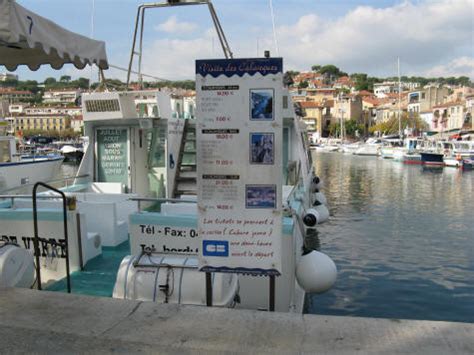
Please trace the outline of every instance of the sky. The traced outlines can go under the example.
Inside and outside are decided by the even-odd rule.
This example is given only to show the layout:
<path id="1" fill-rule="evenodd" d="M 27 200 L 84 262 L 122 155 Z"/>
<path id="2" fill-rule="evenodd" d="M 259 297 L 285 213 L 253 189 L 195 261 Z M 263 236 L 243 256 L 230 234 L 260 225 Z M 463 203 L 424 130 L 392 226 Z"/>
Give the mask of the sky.
<path id="1" fill-rule="evenodd" d="M 397 75 L 397 57 L 400 57 L 401 76 L 467 76 L 474 80 L 474 0 L 288 0 L 212 0 L 235 58 L 263 56 L 264 50 L 270 50 L 272 56 L 283 56 L 285 70 L 306 71 L 313 65 L 334 64 L 347 73 L 366 73 L 371 76 L 386 77 Z M 206 6 L 188 6 L 147 10 L 145 24 L 143 73 L 171 80 L 194 79 L 194 60 L 224 57 L 210 16 Z M 109 63 L 122 67 L 128 67 L 137 6 L 147 1 L 127 0 L 16 0 L 24 7 L 72 31 L 105 41 Z M 63 75 L 96 79 L 96 74 L 89 69 L 80 71 L 67 64 L 58 72 L 45 65 L 35 73 L 21 67 L 16 72 L 22 80 L 31 79 L 41 81 L 50 76 L 58 78 Z M 107 78 L 125 79 L 126 73 L 111 68 L 104 73 Z M 273 8 L 275 31 L 273 31 L 270 2 Z M 0 66 L 0 73 L 6 69 Z"/>

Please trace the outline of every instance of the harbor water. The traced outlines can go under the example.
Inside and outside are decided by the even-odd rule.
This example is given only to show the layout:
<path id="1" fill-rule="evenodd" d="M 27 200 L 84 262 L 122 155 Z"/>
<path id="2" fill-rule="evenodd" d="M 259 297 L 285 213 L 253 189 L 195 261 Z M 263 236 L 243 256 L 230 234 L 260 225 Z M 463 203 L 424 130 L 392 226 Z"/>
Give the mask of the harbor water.
<path id="1" fill-rule="evenodd" d="M 320 226 L 311 241 L 312 246 L 331 256 L 338 267 L 338 278 L 334 288 L 322 295 L 308 295 L 305 312 L 319 314 L 474 322 L 474 171 L 464 171 L 454 168 L 441 168 L 427 169 L 420 166 L 408 165 L 375 157 L 365 157 L 335 153 L 313 153 L 316 173 L 325 183 L 323 190 L 330 206 L 331 218 L 327 223 Z"/>
<path id="2" fill-rule="evenodd" d="M 322 178 L 331 214 L 330 221 L 318 226 L 309 246 L 320 250 L 333 258 L 338 268 L 338 278 L 334 287 L 323 295 L 308 295 L 305 312 L 317 314 L 474 322 L 474 171 L 464 171 L 454 168 L 437 168 L 427 169 L 420 166 L 408 165 L 375 157 L 366 157 L 334 153 L 313 153 L 316 174 Z M 78 165 L 63 164 L 61 174 L 66 177 L 75 175 Z"/>

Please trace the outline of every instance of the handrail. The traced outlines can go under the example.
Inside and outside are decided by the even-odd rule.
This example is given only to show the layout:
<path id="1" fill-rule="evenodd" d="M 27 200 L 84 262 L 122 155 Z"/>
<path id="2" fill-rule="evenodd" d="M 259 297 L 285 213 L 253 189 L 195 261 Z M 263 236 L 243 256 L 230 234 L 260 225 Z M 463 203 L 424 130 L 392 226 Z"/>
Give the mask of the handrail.
<path id="1" fill-rule="evenodd" d="M 160 202 L 187 203 L 197 203 L 197 201 L 195 200 L 178 199 L 174 198 L 155 198 L 137 197 L 133 197 L 128 199 L 131 201 L 137 201 L 138 206 L 138 210 L 140 213 L 141 209 L 141 202 Z"/>
<path id="2" fill-rule="evenodd" d="M 63 220 L 64 230 L 66 257 L 66 268 L 67 288 L 67 292 L 71 293 L 70 267 L 69 262 L 68 234 L 67 221 L 67 198 L 65 193 L 53 187 L 42 182 L 37 182 L 34 186 L 32 195 L 33 201 L 33 211 L 34 233 L 34 247 L 36 259 L 36 266 L 37 286 L 38 290 L 42 290 L 41 283 L 41 275 L 40 256 L 39 243 L 40 239 L 38 235 L 37 203 L 37 190 L 39 186 L 43 186 L 45 188 L 53 191 L 61 195 L 63 202 Z"/>
<path id="3" fill-rule="evenodd" d="M 48 180 L 47 182 L 50 183 L 61 181 L 66 181 L 70 179 L 75 179 L 87 177 L 90 177 L 90 174 L 82 174 L 84 175 L 70 176 L 69 176 L 57 179 Z M 28 183 L 30 184 L 25 184 L 1 191 L 3 193 L 16 190 L 22 188 L 23 188 L 36 185 L 33 183 Z"/>
<path id="4" fill-rule="evenodd" d="M 191 200 L 172 198 L 156 198 L 136 197 L 131 197 L 133 198 L 129 198 L 129 200 L 134 201 L 139 201 L 158 202 L 173 202 L 177 203 L 182 202 L 193 203 L 197 203 L 197 201 L 195 200 Z"/>

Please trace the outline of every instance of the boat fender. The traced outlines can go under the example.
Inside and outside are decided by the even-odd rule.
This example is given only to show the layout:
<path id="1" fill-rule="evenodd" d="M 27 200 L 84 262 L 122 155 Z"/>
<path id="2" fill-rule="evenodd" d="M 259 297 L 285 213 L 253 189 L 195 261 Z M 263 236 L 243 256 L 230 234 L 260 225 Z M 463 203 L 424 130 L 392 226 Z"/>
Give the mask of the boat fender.
<path id="1" fill-rule="evenodd" d="M 303 217 L 303 221 L 306 227 L 313 227 L 317 224 L 320 224 L 328 220 L 329 216 L 329 211 L 325 205 L 321 204 L 317 205 L 312 208 L 308 209 Z"/>
<path id="2" fill-rule="evenodd" d="M 169 165 L 170 169 L 174 169 L 175 165 L 174 157 L 173 154 L 169 154 Z"/>
<path id="3" fill-rule="evenodd" d="M 0 287 L 11 287 L 30 288 L 35 280 L 35 270 L 33 256 L 29 251 L 12 243 L 8 243 L 0 246 Z"/>
<path id="4" fill-rule="evenodd" d="M 306 227 L 313 227 L 318 223 L 320 219 L 320 215 L 318 211 L 316 209 L 312 208 L 313 209 L 308 209 L 303 217 L 303 223 L 304 223 Z"/>
<path id="5" fill-rule="evenodd" d="M 319 192 L 314 193 L 314 199 L 325 205 L 327 205 L 327 200 L 324 194 L 323 193 L 318 191 Z"/>
<path id="6" fill-rule="evenodd" d="M 322 187 L 322 183 L 321 179 L 318 176 L 314 176 L 311 182 L 311 190 L 313 193 L 320 189 Z"/>
<path id="7" fill-rule="evenodd" d="M 302 256 L 299 261 L 296 268 L 296 277 L 299 285 L 308 293 L 322 293 L 330 289 L 335 283 L 337 276 L 337 268 L 334 262 L 330 257 L 323 253 L 314 250 L 309 253 Z"/>

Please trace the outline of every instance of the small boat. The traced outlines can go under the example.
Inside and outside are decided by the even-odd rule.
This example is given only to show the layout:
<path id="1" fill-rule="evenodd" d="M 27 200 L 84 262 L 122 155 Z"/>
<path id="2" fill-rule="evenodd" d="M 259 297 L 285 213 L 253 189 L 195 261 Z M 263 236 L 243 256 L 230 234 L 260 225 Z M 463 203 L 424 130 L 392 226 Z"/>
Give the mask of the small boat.
<path id="1" fill-rule="evenodd" d="M 422 152 L 420 154 L 421 156 L 421 160 L 422 164 L 429 165 L 443 166 L 444 164 L 444 154 L 435 152 Z"/>
<path id="2" fill-rule="evenodd" d="M 355 155 L 366 156 L 379 156 L 380 154 L 380 150 L 382 146 L 382 141 L 381 139 L 373 138 L 369 138 L 368 140 L 357 149 L 356 149 L 354 153 Z"/>
<path id="3" fill-rule="evenodd" d="M 76 162 L 74 163 L 80 162 L 84 154 L 83 148 L 79 147 L 76 147 L 72 145 L 65 145 L 60 148 L 61 155 L 62 154 L 65 158 L 65 162 Z"/>
<path id="4" fill-rule="evenodd" d="M 404 153 L 403 155 L 402 162 L 405 164 L 414 165 L 418 164 L 422 164 L 421 155 L 422 154 L 412 153 Z"/>
<path id="5" fill-rule="evenodd" d="M 394 159 L 397 152 L 405 150 L 403 148 L 403 142 L 401 139 L 397 138 L 389 138 L 387 139 L 383 139 L 382 142 L 382 146 L 380 150 L 380 154 L 383 159 Z"/>
<path id="6" fill-rule="evenodd" d="M 46 154 L 42 155 L 32 154 L 22 155 L 17 152 L 15 137 L 11 136 L 4 136 L 0 135 L 0 191 L 11 190 L 29 184 L 33 184 L 39 181 L 48 181 L 53 179 L 59 172 L 60 167 L 65 157 L 58 154 Z"/>
<path id="7" fill-rule="evenodd" d="M 462 155 L 458 155 L 454 156 L 444 157 L 444 165 L 448 167 L 454 167 L 458 168 L 463 166 L 463 160 L 461 156 Z"/>
<path id="8" fill-rule="evenodd" d="M 470 157 L 472 158 L 463 159 L 462 162 L 462 168 L 465 170 L 470 170 L 474 168 L 474 158 Z"/>

